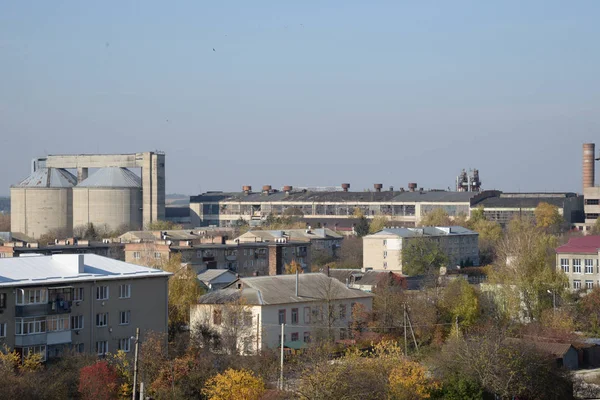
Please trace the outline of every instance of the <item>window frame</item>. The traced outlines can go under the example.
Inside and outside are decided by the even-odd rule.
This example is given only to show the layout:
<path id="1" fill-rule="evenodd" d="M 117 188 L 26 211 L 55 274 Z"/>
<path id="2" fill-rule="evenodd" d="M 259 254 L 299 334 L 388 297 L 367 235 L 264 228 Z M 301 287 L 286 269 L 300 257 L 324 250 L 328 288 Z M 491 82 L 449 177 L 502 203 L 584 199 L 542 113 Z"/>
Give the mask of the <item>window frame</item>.
<path id="1" fill-rule="evenodd" d="M 118 348 L 118 350 L 120 350 L 126 353 L 129 353 L 131 350 L 131 338 L 129 337 L 125 338 L 123 338 L 119 339 Z"/>
<path id="2" fill-rule="evenodd" d="M 109 286 L 107 285 L 99 285 L 101 286 L 96 286 L 96 300 L 99 301 L 104 301 L 109 300 Z M 101 297 L 99 296 L 103 295 L 106 297 Z M 104 292 L 104 288 L 105 290 L 106 288 L 105 293 Z"/>
<path id="3" fill-rule="evenodd" d="M 587 274 L 593 274 L 594 272 L 594 260 L 592 259 L 585 259 L 584 262 L 584 273 Z"/>
<path id="4" fill-rule="evenodd" d="M 573 259 L 573 273 L 576 274 L 581 274 L 581 259 Z"/>
<path id="5" fill-rule="evenodd" d="M 109 352 L 108 347 L 108 341 L 106 340 L 102 341 L 96 341 L 96 354 L 99 356 L 104 356 Z M 102 347 L 103 352 L 100 352 L 100 347 Z"/>
<path id="6" fill-rule="evenodd" d="M 96 316 L 96 326 L 97 328 L 104 327 L 108 326 L 108 312 L 103 312 L 105 313 L 97 313 Z M 104 322 L 104 324 L 99 324 L 99 322 Z"/>
<path id="7" fill-rule="evenodd" d="M 566 258 L 561 258 L 560 260 L 561 270 L 565 273 L 569 273 L 570 269 L 570 259 Z"/>
<path id="8" fill-rule="evenodd" d="M 278 312 L 278 320 L 280 325 L 282 324 L 286 324 L 287 316 L 287 310 L 285 309 L 279 309 Z M 282 320 L 282 318 L 283 319 L 283 323 Z M 282 317 L 283 314 L 283 318 Z"/>
<path id="9" fill-rule="evenodd" d="M 84 291 L 85 291 L 83 287 L 75 287 L 73 293 L 73 301 L 83 301 L 84 299 Z"/>
<path id="10" fill-rule="evenodd" d="M 123 326 L 125 325 L 129 325 L 131 322 L 131 312 L 130 310 L 126 310 L 124 311 L 120 311 L 119 314 L 119 325 Z"/>
<path id="11" fill-rule="evenodd" d="M 120 284 L 119 287 L 119 298 L 122 299 L 126 299 L 131 298 L 131 284 L 129 283 L 125 284 Z"/>
<path id="12" fill-rule="evenodd" d="M 84 329 L 84 315 L 72 315 L 71 318 L 71 330 L 79 330 Z M 77 320 L 77 324 L 73 323 Z"/>
<path id="13" fill-rule="evenodd" d="M 299 323 L 299 309 L 297 308 L 292 308 L 291 311 L 291 324 L 295 325 Z"/>

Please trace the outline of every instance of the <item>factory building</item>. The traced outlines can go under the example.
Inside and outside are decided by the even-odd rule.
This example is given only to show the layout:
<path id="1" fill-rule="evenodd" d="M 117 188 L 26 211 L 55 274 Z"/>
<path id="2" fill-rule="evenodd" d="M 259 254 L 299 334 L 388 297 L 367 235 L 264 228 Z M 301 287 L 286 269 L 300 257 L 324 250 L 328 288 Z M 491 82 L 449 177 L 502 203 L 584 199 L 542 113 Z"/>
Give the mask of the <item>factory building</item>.
<path id="1" fill-rule="evenodd" d="M 165 154 L 157 152 L 105 155 L 92 154 L 84 155 L 51 155 L 33 160 L 31 176 L 11 188 L 11 230 L 36 239 L 51 231 L 60 232 L 64 238 L 71 235 L 74 227 L 91 223 L 105 225 L 114 230 L 127 226 L 133 229 L 139 229 L 153 222 L 165 219 Z M 140 169 L 141 177 L 135 174 L 130 168 Z M 72 174 L 68 169 L 77 170 L 77 178 Z M 90 167 L 97 170 L 88 177 Z"/>
<path id="2" fill-rule="evenodd" d="M 251 186 L 244 186 L 242 192 L 233 193 L 209 192 L 190 198 L 190 220 L 192 226 L 231 226 L 243 220 L 252 225 L 260 225 L 270 215 L 293 215 L 299 217 L 314 227 L 326 227 L 335 230 L 335 226 L 324 225 L 319 222 L 325 220 L 356 220 L 357 210 L 369 219 L 379 214 L 385 216 L 391 221 L 406 226 L 417 226 L 423 217 L 434 210 L 440 208 L 444 210 L 452 217 L 463 215 L 470 215 L 471 208 L 484 198 L 500 195 L 498 191 L 485 191 L 481 192 L 469 191 L 455 192 L 436 190 L 427 191 L 417 188 L 417 183 L 409 183 L 409 191 L 399 190 L 382 191 L 382 184 L 375 184 L 374 191 L 364 192 L 350 192 L 350 184 L 342 184 L 342 191 L 311 191 L 304 189 L 295 190 L 290 186 L 284 186 L 282 190 L 274 190 L 269 186 L 264 186 L 262 192 L 252 192 Z"/>

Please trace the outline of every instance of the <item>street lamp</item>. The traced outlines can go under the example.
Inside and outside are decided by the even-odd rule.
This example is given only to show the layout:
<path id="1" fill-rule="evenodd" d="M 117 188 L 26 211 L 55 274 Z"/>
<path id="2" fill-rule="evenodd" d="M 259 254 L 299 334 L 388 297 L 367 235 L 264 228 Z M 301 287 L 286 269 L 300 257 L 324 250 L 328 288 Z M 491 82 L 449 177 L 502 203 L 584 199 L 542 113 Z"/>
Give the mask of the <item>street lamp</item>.
<path id="1" fill-rule="evenodd" d="M 134 365 L 134 369 L 132 399 L 136 400 L 137 383 L 138 365 L 138 357 L 139 339 L 140 329 L 136 327 L 136 336 L 130 338 L 135 340 L 135 344 Z"/>

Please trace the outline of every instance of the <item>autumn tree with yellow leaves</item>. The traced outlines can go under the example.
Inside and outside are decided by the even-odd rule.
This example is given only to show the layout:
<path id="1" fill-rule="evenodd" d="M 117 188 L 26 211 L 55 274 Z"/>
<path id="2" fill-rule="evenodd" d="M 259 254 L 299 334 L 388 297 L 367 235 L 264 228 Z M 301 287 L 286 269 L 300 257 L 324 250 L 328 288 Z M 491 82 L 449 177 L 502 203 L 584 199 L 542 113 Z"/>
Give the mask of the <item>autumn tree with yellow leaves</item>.
<path id="1" fill-rule="evenodd" d="M 230 368 L 208 380 L 202 392 L 210 400 L 259 400 L 265 392 L 265 385 L 262 379 L 256 376 L 253 372 L 246 370 L 236 370 Z"/>

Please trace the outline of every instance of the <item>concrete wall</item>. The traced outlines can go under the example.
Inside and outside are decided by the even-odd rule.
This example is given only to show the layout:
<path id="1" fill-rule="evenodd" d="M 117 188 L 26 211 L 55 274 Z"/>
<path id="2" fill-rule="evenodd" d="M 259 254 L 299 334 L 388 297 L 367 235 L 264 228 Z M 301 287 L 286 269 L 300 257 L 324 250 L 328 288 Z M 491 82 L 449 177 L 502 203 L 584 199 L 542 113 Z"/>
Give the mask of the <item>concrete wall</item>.
<path id="1" fill-rule="evenodd" d="M 105 223 L 111 230 L 115 230 L 125 226 L 132 230 L 142 229 L 142 194 L 139 188 L 99 188 L 75 187 L 73 190 L 73 226 L 76 227 L 92 223 L 97 226 L 103 226 Z"/>
<path id="2" fill-rule="evenodd" d="M 71 235 L 73 226 L 72 209 L 73 201 L 71 188 L 37 188 L 15 187 L 11 189 L 11 202 L 12 206 L 11 217 L 11 231 L 16 232 L 20 232 L 33 238 L 38 238 L 42 235 L 52 230 L 63 230 L 66 235 Z"/>

